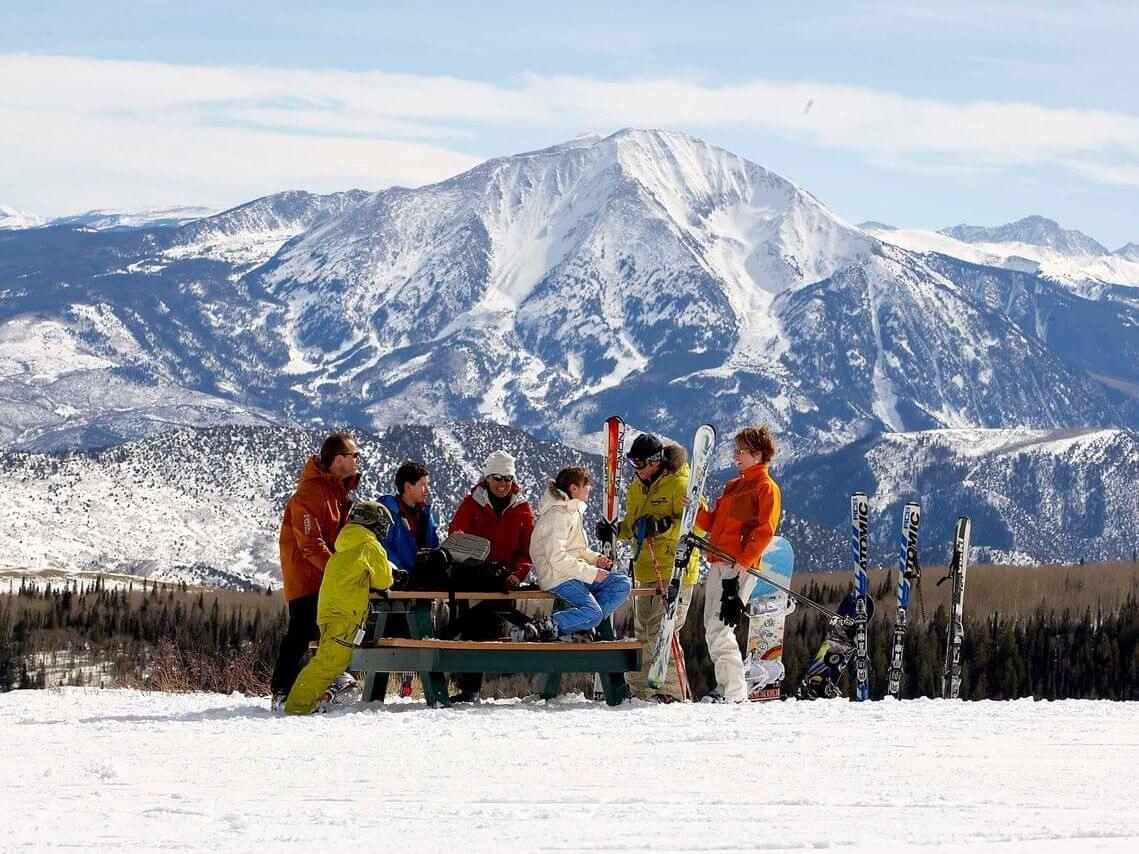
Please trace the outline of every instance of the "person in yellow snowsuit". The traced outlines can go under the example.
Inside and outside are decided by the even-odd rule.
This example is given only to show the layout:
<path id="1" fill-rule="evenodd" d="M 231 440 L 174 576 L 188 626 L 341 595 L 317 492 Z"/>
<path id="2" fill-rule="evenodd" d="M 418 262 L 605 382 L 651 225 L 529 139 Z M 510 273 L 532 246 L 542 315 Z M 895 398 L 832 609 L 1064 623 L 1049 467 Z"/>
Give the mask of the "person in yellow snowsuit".
<path id="1" fill-rule="evenodd" d="M 633 574 L 637 587 L 667 587 L 672 574 L 681 518 L 690 477 L 685 450 L 677 444 L 665 445 L 652 434 L 642 434 L 635 439 L 626 455 L 635 475 L 627 487 L 625 497 L 625 515 L 617 529 L 617 538 L 633 542 L 634 563 Z M 647 676 L 664 609 L 664 596 L 642 596 L 634 599 L 634 631 L 644 648 L 641 672 L 627 674 L 627 680 L 635 696 L 665 702 L 681 699 L 681 690 L 674 660 L 670 660 L 664 687 L 655 693 L 647 686 Z M 679 632 L 684 623 L 699 572 L 699 554 L 694 550 L 682 580 L 677 607 L 676 628 Z M 603 540 L 608 532 L 603 519 L 596 533 Z"/>
<path id="2" fill-rule="evenodd" d="M 285 713 L 292 715 L 309 714 L 335 695 L 335 683 L 348 666 L 355 643 L 355 636 L 367 612 L 370 590 L 385 590 L 393 584 L 393 571 L 381 541 L 393 523 L 390 512 L 376 501 L 358 501 L 350 509 L 345 526 L 336 538 L 335 552 L 328 560 L 320 586 L 317 613 L 320 641 L 315 655 L 300 673 L 286 700 Z"/>

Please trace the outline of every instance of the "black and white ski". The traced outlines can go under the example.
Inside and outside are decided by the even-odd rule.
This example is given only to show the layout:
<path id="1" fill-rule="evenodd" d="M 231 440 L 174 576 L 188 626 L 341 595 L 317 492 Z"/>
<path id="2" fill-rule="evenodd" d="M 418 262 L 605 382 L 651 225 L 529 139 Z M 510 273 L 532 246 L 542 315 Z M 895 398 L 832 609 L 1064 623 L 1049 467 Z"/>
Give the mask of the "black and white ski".
<path id="1" fill-rule="evenodd" d="M 919 504 L 910 503 L 905 505 L 902 512 L 898 565 L 898 580 L 896 590 L 896 607 L 892 638 L 890 667 L 888 673 L 887 695 L 898 699 L 904 672 L 904 644 L 908 623 L 908 611 L 912 585 L 920 582 L 920 566 L 918 558 L 918 539 L 921 511 Z"/>
<path id="2" fill-rule="evenodd" d="M 688 538 L 694 526 L 702 492 L 711 462 L 716 439 L 715 427 L 705 424 L 697 429 L 694 439 L 687 503 L 681 519 L 672 574 L 666 593 L 664 609 L 658 634 L 653 646 L 651 663 L 646 681 L 651 688 L 660 690 L 664 685 L 671 653 L 672 637 L 676 629 L 676 616 L 681 582 L 688 565 L 692 547 Z"/>
<path id="3" fill-rule="evenodd" d="M 968 569 L 971 526 L 970 518 L 962 515 L 956 522 L 954 534 L 953 551 L 948 574 L 938 582 L 951 581 L 952 585 L 944 669 L 942 675 L 943 699 L 958 699 L 961 680 L 960 654 L 963 641 L 963 601 L 967 567 Z"/>
<path id="4" fill-rule="evenodd" d="M 851 505 L 852 544 L 854 561 L 855 622 L 854 645 L 855 683 L 854 700 L 859 701 L 869 700 L 869 669 L 868 634 L 869 612 L 867 602 L 869 598 L 868 559 L 868 500 L 865 493 L 857 492 L 851 495 Z"/>

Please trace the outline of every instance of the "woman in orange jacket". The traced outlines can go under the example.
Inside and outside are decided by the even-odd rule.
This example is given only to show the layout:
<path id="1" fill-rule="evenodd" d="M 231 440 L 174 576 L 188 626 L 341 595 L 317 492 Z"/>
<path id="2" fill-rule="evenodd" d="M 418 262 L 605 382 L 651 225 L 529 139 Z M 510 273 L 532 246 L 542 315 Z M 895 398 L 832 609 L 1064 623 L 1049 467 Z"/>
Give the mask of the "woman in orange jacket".
<path id="1" fill-rule="evenodd" d="M 704 620 L 707 644 L 716 675 L 716 690 L 703 699 L 712 702 L 743 702 L 747 696 L 743 662 L 735 631 L 757 579 L 746 571 L 758 565 L 761 555 L 775 535 L 781 511 L 781 491 L 768 472 L 768 464 L 776 452 L 776 443 L 769 429 L 764 426 L 744 428 L 736 434 L 734 456 L 739 476 L 730 480 L 711 511 L 700 508 L 695 524 L 708 532 L 707 540 L 718 550 L 735 558 L 733 565 L 717 560 L 711 563 L 705 590 Z"/>

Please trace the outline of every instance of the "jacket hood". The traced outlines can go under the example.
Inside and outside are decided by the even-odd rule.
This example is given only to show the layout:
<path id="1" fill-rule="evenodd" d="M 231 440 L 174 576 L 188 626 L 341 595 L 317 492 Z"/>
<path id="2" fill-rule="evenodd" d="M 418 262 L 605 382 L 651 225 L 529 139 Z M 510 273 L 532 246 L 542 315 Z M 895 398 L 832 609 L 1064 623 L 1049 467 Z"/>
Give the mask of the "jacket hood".
<path id="1" fill-rule="evenodd" d="M 585 512 L 585 503 L 577 499 L 573 499 L 557 487 L 553 479 L 547 481 L 547 489 L 542 497 L 539 508 L 540 514 L 559 506 L 571 512 Z"/>
<path id="2" fill-rule="evenodd" d="M 363 526 L 353 523 L 348 523 L 341 531 L 337 537 L 335 544 L 337 553 L 358 547 L 370 539 L 378 541 L 374 533 Z"/>
<path id="3" fill-rule="evenodd" d="M 680 472 L 682 468 L 687 468 L 687 454 L 685 449 L 681 445 L 673 443 L 664 447 L 663 454 L 663 469 L 668 472 L 672 473 L 676 473 Z"/>
<path id="4" fill-rule="evenodd" d="M 360 479 L 359 473 L 347 479 L 339 478 L 320 463 L 319 455 L 314 455 L 307 461 L 300 478 L 300 485 L 308 481 L 325 481 L 347 492 L 354 490 L 358 486 Z"/>

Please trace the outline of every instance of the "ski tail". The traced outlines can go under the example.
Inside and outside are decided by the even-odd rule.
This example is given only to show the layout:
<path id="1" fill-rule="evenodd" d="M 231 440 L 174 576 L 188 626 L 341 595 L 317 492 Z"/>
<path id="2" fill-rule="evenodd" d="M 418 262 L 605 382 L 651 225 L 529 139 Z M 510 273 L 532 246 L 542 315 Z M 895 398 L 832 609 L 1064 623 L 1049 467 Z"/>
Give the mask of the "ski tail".
<path id="1" fill-rule="evenodd" d="M 968 516 L 960 516 L 955 524 L 953 550 L 949 571 L 945 580 L 951 580 L 951 604 L 947 636 L 945 662 L 942 675 L 943 699 L 957 699 L 959 695 L 961 676 L 960 656 L 964 633 L 963 628 L 963 602 L 966 574 L 968 566 L 971 531 L 971 522 Z"/>
<path id="2" fill-rule="evenodd" d="M 908 624 L 908 610 L 911 592 L 911 583 L 918 581 L 920 570 L 918 559 L 918 537 L 921 513 L 920 504 L 910 503 L 905 505 L 902 512 L 898 564 L 898 580 L 896 590 L 896 608 L 891 647 L 891 659 L 888 674 L 887 695 L 898 698 L 904 673 L 904 645 Z"/>
<path id="3" fill-rule="evenodd" d="M 868 499 L 865 493 L 857 492 L 851 495 L 850 505 L 851 513 L 852 546 L 854 561 L 855 617 L 855 701 L 869 700 L 868 601 L 869 595 L 868 564 Z"/>
<path id="4" fill-rule="evenodd" d="M 687 536 L 693 529 L 704 485 L 711 463 L 716 440 L 716 432 L 713 426 L 704 423 L 697 429 L 694 439 L 686 507 L 681 518 L 672 575 L 665 593 L 665 605 L 658 634 L 653 646 L 650 666 L 646 682 L 651 688 L 658 689 L 664 686 L 671 650 L 671 640 L 676 628 L 676 612 L 681 581 L 688 564 L 692 549 Z"/>

